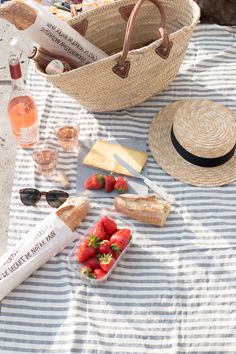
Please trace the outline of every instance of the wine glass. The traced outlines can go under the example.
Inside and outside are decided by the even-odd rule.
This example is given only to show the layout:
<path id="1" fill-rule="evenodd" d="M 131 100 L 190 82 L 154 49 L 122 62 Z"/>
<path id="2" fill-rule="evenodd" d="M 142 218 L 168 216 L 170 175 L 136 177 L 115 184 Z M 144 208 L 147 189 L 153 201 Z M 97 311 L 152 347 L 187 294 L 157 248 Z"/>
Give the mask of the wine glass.
<path id="1" fill-rule="evenodd" d="M 58 158 L 57 152 L 53 145 L 47 142 L 39 142 L 36 146 L 33 151 L 33 160 L 34 160 L 37 167 L 37 172 L 38 172 L 45 175 L 49 175 L 54 173 L 56 168 L 57 162 L 57 156 Z"/>
<path id="2" fill-rule="evenodd" d="M 80 129 L 78 124 L 77 123 L 74 119 L 68 119 L 58 124 L 55 130 L 55 134 L 57 138 L 59 144 L 63 149 L 64 151 L 71 152 L 78 152 L 79 136 Z"/>

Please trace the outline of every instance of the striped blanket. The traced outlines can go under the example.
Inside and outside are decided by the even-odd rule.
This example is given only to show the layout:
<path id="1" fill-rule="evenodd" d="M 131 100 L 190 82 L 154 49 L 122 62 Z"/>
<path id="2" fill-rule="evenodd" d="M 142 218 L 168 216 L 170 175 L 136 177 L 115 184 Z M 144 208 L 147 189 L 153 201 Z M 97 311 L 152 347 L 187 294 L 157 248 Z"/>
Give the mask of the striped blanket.
<path id="1" fill-rule="evenodd" d="M 0 349 L 1 354 L 23 353 L 85 354 L 130 353 L 155 354 L 236 353 L 236 182 L 224 187 L 206 189 L 189 186 L 176 181 L 159 168 L 148 149 L 148 177 L 161 183 L 180 201 L 181 206 L 170 215 L 167 225 L 162 229 L 136 222 L 137 233 L 132 245 L 108 281 L 100 287 L 90 287 L 83 284 L 68 266 L 67 258 L 73 244 L 43 266 L 6 297 L 1 304 L 0 329 L 1 334 Z M 79 122 L 81 129 L 80 137 L 84 140 L 103 138 L 147 138 L 149 126 L 155 114 L 168 103 L 184 98 L 207 98 L 222 104 L 236 111 L 236 28 L 200 24 L 195 31 L 182 66 L 173 84 L 163 93 L 138 106 L 123 111 L 108 113 L 87 113 L 78 103 L 52 87 L 30 67 L 28 78 L 28 87 L 34 95 L 39 109 L 41 139 L 50 139 L 56 144 L 53 130 L 56 122 L 72 116 Z M 35 172 L 30 151 L 18 149 L 10 210 L 9 247 L 13 246 L 22 237 L 39 221 L 51 211 L 43 199 L 37 208 L 23 206 L 19 201 L 18 190 L 23 187 L 35 187 L 41 190 L 51 190 L 54 186 Z M 59 168 L 67 174 L 72 184 L 70 195 L 75 196 L 77 174 L 76 157 L 59 151 Z M 92 211 L 80 229 L 82 233 L 96 219 L 97 213 Z M 112 207 L 112 199 L 106 198 L 97 200 L 102 207 Z"/>

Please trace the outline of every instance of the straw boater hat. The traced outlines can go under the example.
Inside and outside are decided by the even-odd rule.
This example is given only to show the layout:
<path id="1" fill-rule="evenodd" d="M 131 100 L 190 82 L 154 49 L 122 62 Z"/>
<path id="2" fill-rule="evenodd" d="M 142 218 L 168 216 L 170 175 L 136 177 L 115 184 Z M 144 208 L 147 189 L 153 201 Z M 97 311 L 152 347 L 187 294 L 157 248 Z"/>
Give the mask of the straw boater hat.
<path id="1" fill-rule="evenodd" d="M 169 174 L 179 180 L 186 183 L 197 186 L 203 186 L 207 187 L 224 185 L 236 180 L 236 155 L 235 151 L 236 137 L 236 113 L 223 106 L 207 100 L 194 100 L 179 101 L 168 105 L 159 112 L 152 121 L 149 131 L 149 143 L 152 154 L 159 165 Z"/>

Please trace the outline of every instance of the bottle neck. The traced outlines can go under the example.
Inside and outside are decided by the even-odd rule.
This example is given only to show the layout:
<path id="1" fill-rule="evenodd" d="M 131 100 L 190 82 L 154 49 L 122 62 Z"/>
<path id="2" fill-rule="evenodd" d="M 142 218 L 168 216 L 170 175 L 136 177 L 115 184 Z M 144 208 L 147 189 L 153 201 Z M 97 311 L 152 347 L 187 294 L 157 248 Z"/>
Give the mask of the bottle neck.
<path id="1" fill-rule="evenodd" d="M 23 78 L 13 79 L 12 77 L 11 82 L 12 86 L 12 90 L 20 90 L 24 88 L 24 83 L 22 79 Z"/>
<path id="2" fill-rule="evenodd" d="M 11 56 L 9 60 L 9 65 L 11 78 L 12 86 L 12 91 L 11 96 L 12 98 L 18 96 L 24 96 L 26 95 L 31 97 L 26 87 L 22 78 L 22 75 L 19 60 L 15 56 Z"/>

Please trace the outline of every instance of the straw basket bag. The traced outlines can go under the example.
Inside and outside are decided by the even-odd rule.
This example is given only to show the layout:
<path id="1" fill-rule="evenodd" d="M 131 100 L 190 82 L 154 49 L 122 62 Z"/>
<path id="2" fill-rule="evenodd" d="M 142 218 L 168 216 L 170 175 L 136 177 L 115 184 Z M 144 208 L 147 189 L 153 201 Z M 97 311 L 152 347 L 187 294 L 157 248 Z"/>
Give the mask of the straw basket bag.
<path id="1" fill-rule="evenodd" d="M 95 45 L 111 56 L 106 58 L 59 75 L 45 75 L 51 83 L 65 93 L 78 100 L 83 107 L 90 111 L 107 111 L 118 110 L 130 107 L 142 102 L 165 89 L 174 79 L 181 64 L 193 30 L 199 19 L 200 13 L 198 5 L 193 0 L 119 0 L 91 10 L 69 20 L 69 24 Z"/>

